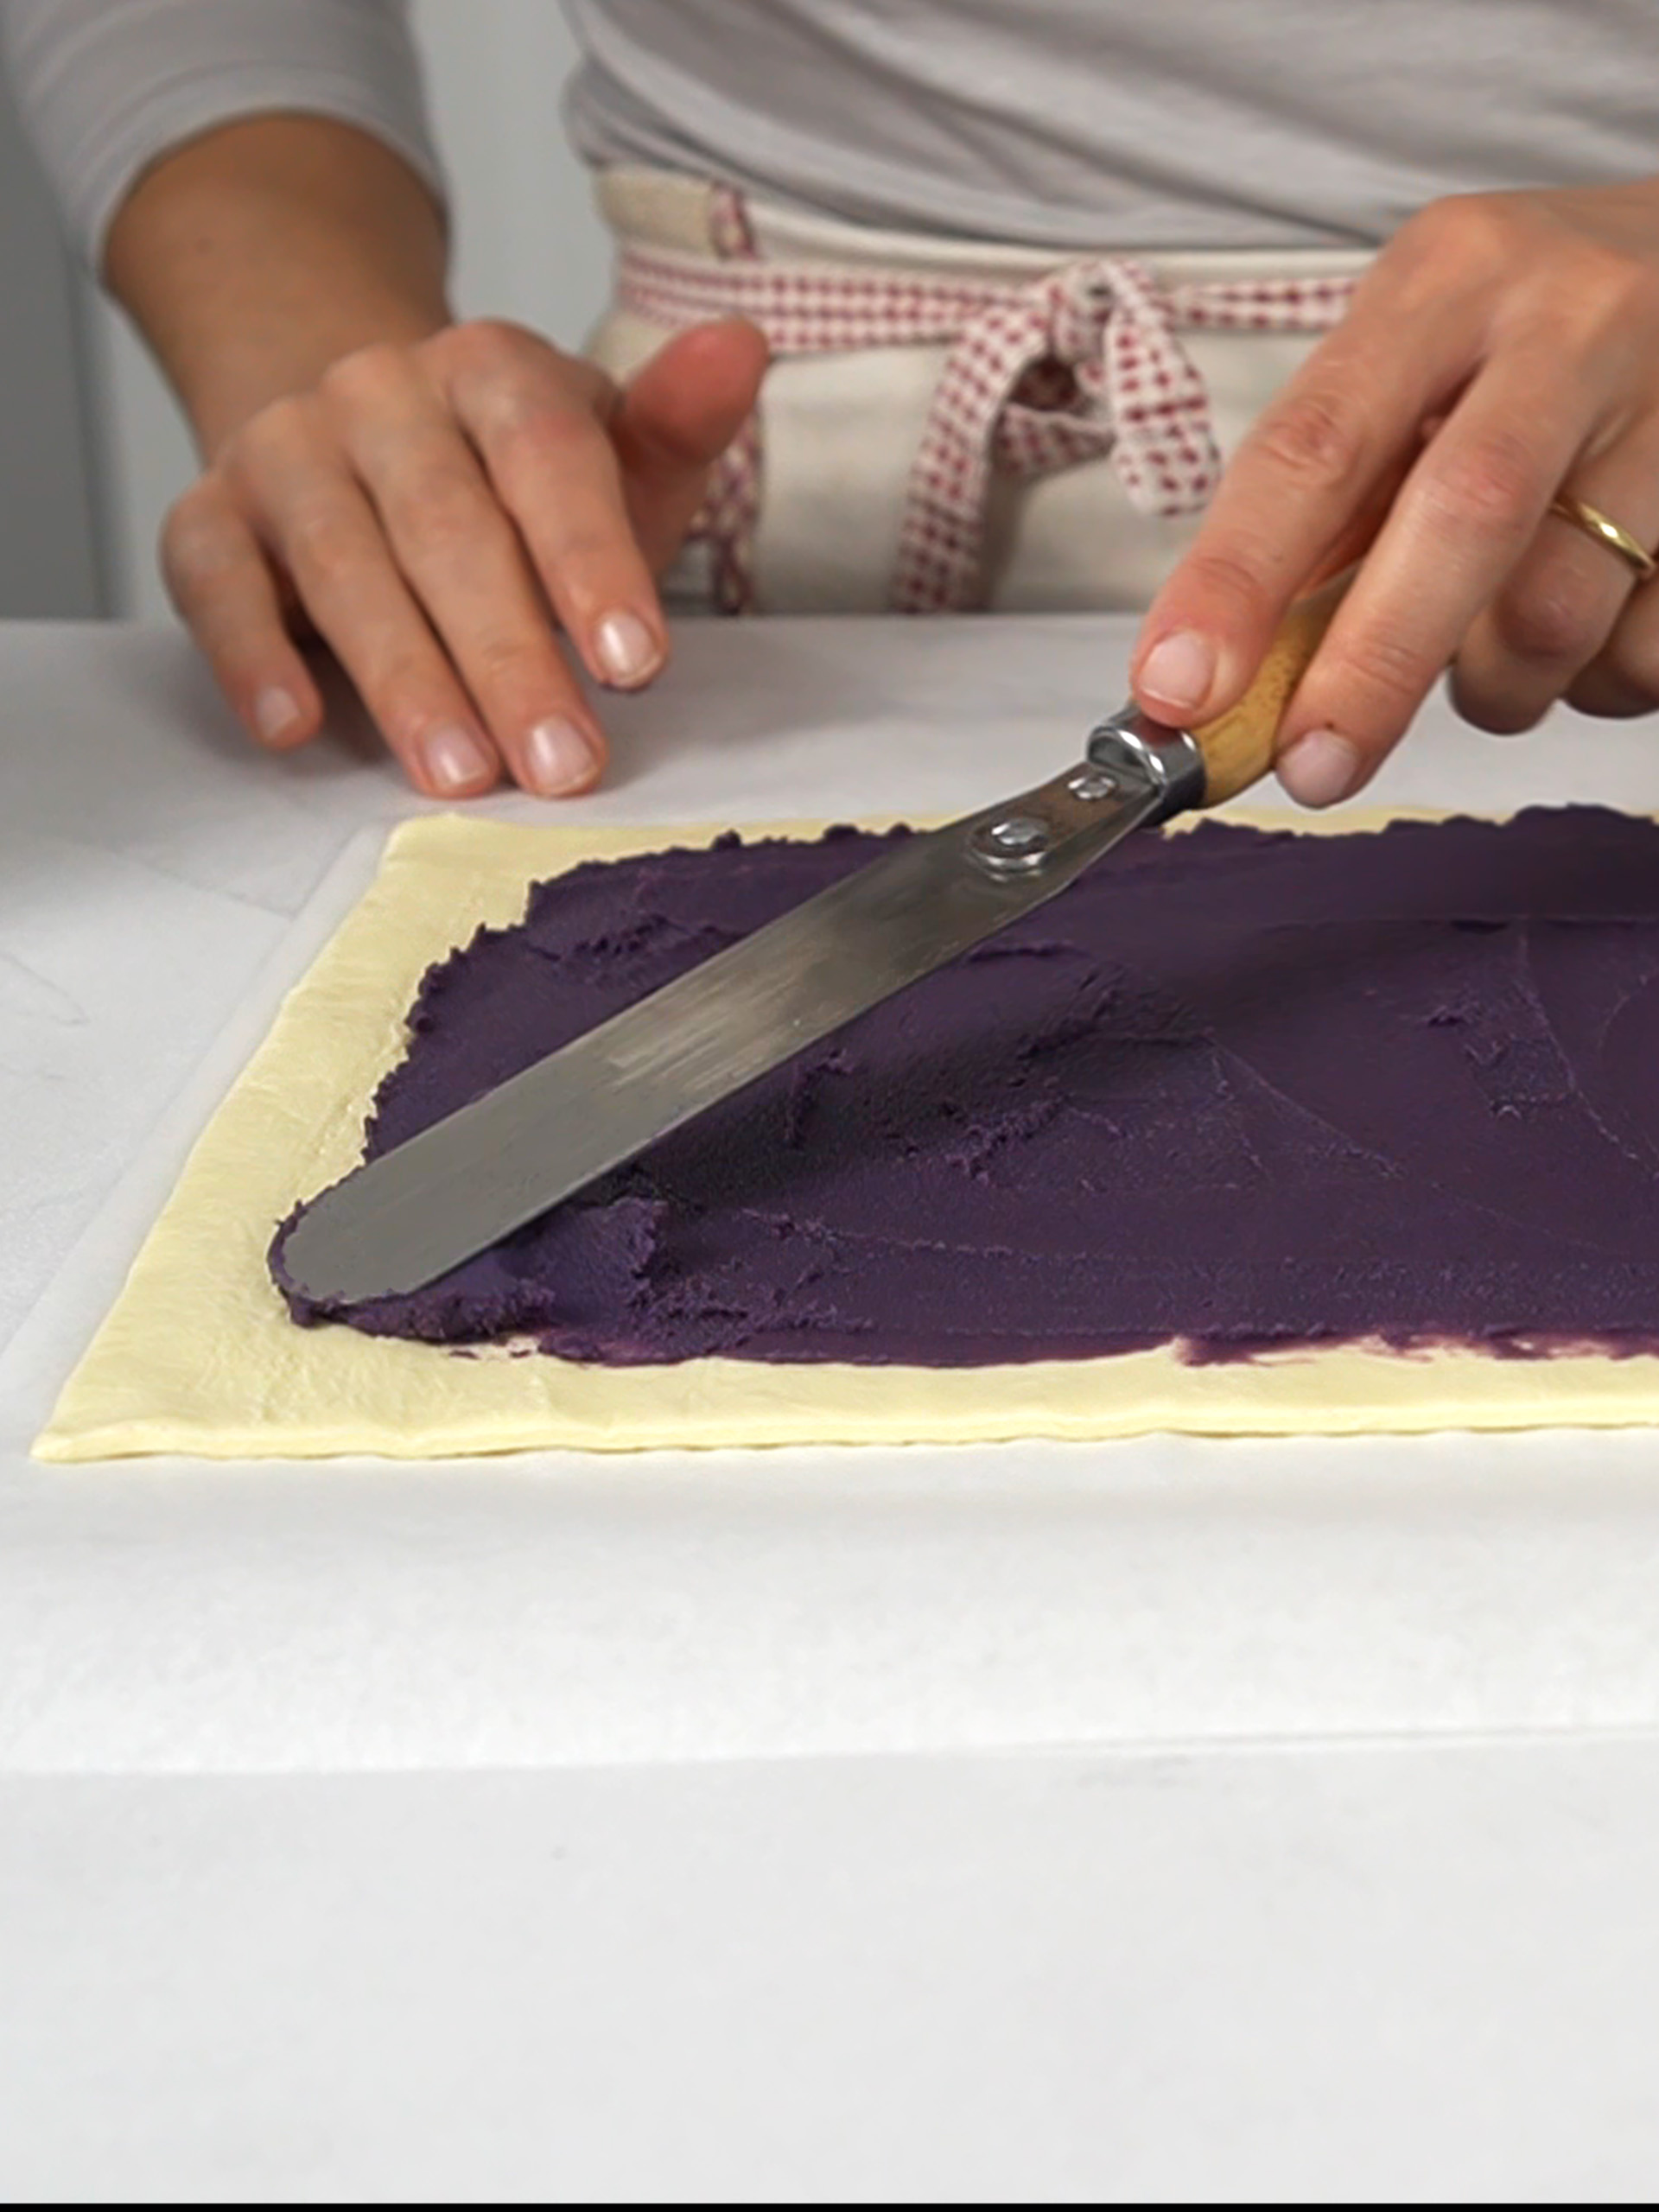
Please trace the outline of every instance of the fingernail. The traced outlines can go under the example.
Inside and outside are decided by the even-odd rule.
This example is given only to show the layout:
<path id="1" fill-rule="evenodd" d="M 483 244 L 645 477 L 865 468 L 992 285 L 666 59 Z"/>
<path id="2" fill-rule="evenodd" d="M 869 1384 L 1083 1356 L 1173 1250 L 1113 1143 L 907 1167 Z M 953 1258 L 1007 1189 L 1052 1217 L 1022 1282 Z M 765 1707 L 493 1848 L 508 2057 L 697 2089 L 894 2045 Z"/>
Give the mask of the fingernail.
<path id="1" fill-rule="evenodd" d="M 1353 743 L 1332 730 L 1321 729 L 1308 733 L 1288 747 L 1276 763 L 1276 773 L 1285 791 L 1300 804 L 1312 808 L 1329 807 L 1348 796 L 1359 780 L 1362 760 Z"/>
<path id="2" fill-rule="evenodd" d="M 629 611 L 619 610 L 606 614 L 598 621 L 594 633 L 595 653 L 607 681 L 625 687 L 640 683 L 654 671 L 662 658 L 659 645 L 641 618 Z"/>
<path id="3" fill-rule="evenodd" d="M 566 720 L 553 717 L 534 727 L 528 734 L 524 747 L 526 775 L 532 789 L 542 796 L 554 797 L 585 787 L 594 780 L 596 764 L 594 747 L 579 727 Z"/>
<path id="4" fill-rule="evenodd" d="M 290 692 L 278 686 L 270 686 L 261 690 L 252 701 L 251 715 L 255 729 L 261 741 L 267 743 L 277 743 L 302 718 L 302 709 Z"/>
<path id="5" fill-rule="evenodd" d="M 424 756 L 429 778 L 442 792 L 459 792 L 478 785 L 489 774 L 490 760 L 478 740 L 461 726 L 450 726 L 436 732 L 425 741 Z"/>
<path id="6" fill-rule="evenodd" d="M 1209 639 L 1187 630 L 1166 636 L 1154 647 L 1141 668 L 1137 689 L 1182 712 L 1198 709 L 1208 695 L 1216 670 L 1216 652 Z"/>

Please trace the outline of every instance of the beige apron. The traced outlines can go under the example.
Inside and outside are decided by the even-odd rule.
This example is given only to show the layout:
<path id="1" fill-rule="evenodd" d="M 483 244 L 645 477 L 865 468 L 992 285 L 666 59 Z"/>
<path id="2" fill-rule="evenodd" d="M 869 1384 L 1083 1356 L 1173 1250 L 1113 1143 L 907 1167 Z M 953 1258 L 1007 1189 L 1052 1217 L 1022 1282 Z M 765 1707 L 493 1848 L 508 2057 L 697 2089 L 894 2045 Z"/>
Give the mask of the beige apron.
<path id="1" fill-rule="evenodd" d="M 979 606 L 1007 611 L 1139 609 L 1196 529 L 1217 463 L 1341 313 L 1368 255 L 1332 251 L 1179 252 L 1096 258 L 876 232 L 777 208 L 690 178 L 612 168 L 598 176 L 598 201 L 619 242 L 618 294 L 588 349 L 607 371 L 625 379 L 678 327 L 721 313 L 749 313 L 773 339 L 775 355 L 750 441 L 740 441 L 666 591 L 675 605 L 783 613 Z"/>

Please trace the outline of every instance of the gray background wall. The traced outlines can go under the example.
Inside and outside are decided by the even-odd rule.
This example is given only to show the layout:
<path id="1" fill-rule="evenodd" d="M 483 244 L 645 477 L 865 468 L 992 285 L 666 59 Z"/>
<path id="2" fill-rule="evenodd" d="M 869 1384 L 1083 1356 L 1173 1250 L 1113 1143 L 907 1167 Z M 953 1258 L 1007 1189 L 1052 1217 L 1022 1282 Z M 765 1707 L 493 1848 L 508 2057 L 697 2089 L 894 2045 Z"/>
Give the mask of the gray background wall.
<path id="1" fill-rule="evenodd" d="M 0 80 L 0 616 L 78 616 L 103 611 L 100 535 L 93 502 L 90 430 L 93 409 L 86 373 L 86 346 L 75 279 L 61 247 L 47 194 Z"/>
<path id="2" fill-rule="evenodd" d="M 194 467 L 188 432 L 140 344 L 81 274 L 67 267 L 44 194 L 3 95 L 0 101 L 0 616 L 97 611 L 170 620 L 152 556 L 161 518 Z M 460 313 L 513 315 L 567 345 L 577 345 L 603 302 L 610 249 L 592 209 L 588 178 L 563 139 L 558 101 L 576 55 L 562 11 L 549 0 L 413 0 L 441 148 L 451 179 L 455 246 L 453 289 Z"/>

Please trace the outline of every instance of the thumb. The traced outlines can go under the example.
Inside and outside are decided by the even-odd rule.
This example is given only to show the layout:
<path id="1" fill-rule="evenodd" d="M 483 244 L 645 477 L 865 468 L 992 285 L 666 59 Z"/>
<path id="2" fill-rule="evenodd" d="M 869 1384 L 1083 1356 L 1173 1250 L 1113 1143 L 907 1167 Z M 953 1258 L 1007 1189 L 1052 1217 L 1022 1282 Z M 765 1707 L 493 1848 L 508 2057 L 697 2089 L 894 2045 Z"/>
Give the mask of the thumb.
<path id="1" fill-rule="evenodd" d="M 731 319 L 697 326 L 675 336 L 642 368 L 624 391 L 609 428 L 621 467 L 627 507 L 640 547 L 655 570 L 672 559 L 702 498 L 708 468 L 734 439 L 755 406 L 770 355 L 766 340 L 753 323 Z"/>

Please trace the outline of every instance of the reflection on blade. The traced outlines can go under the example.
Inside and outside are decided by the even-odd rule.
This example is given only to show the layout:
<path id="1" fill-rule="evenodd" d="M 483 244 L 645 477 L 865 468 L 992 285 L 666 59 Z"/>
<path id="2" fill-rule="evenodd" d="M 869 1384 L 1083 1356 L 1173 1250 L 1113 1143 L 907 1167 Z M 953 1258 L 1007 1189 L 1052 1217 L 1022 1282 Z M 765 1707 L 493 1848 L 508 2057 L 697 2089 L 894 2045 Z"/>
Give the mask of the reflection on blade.
<path id="1" fill-rule="evenodd" d="M 896 845 L 893 849 L 347 1178 L 316 1201 L 284 1243 L 283 1271 L 313 1300 L 341 1305 L 418 1288 L 626 1161 L 682 1123 L 1048 899 L 1158 808 L 1154 783 L 1078 767 L 1033 792 Z M 986 847 L 1014 828 L 1003 865 L 987 863 Z M 1034 822 L 1043 832 L 1039 856 L 1019 849 Z"/>

